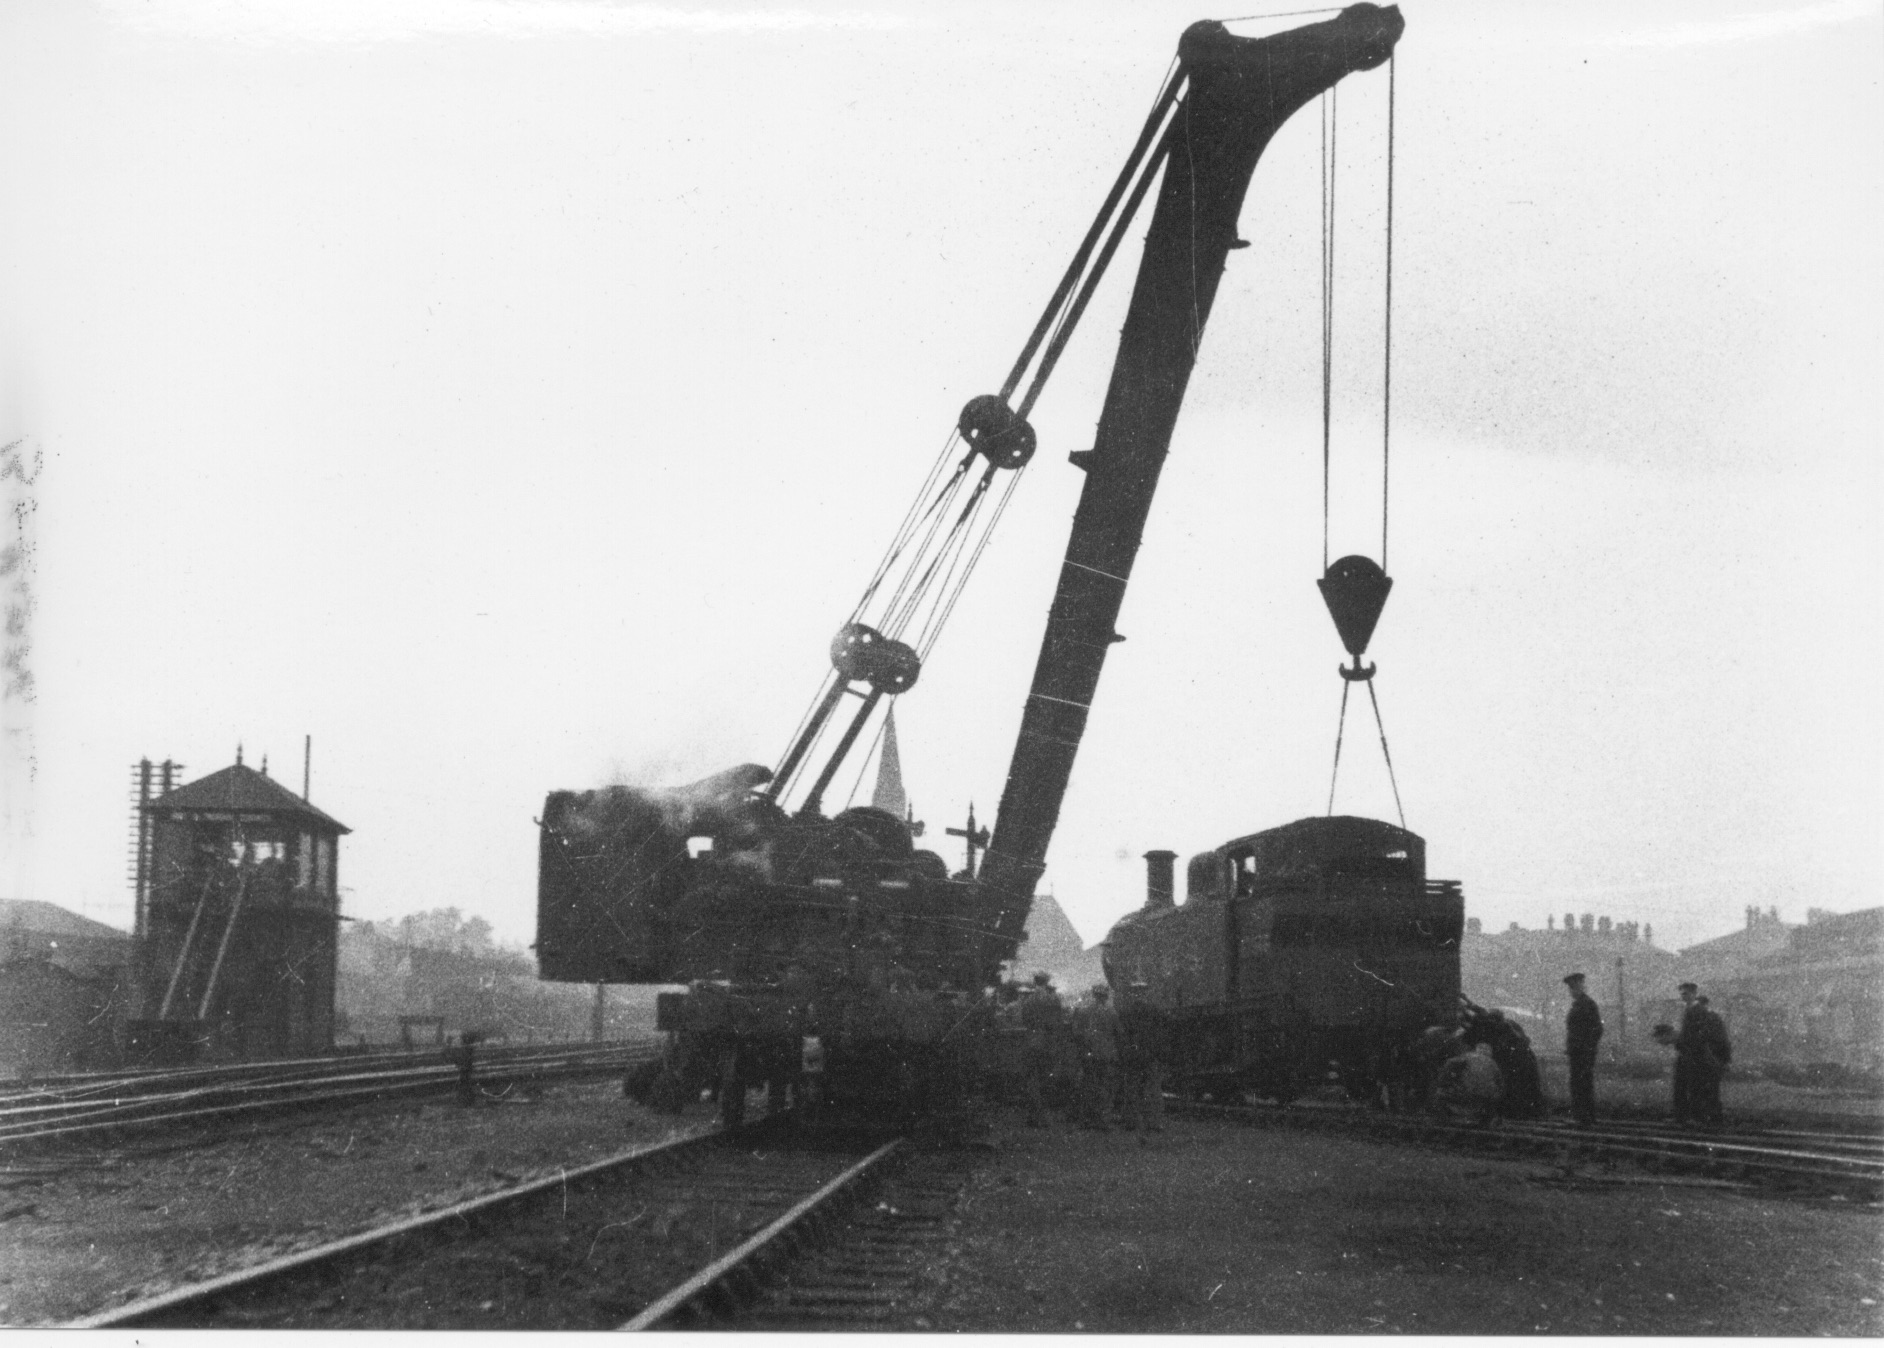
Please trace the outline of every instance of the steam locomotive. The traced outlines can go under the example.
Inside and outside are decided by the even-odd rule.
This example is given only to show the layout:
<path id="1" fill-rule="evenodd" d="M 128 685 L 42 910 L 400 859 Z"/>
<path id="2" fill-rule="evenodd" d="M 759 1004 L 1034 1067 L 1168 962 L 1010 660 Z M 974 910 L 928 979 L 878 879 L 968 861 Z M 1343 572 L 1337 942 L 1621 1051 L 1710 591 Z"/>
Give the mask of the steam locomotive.
<path id="1" fill-rule="evenodd" d="M 1460 882 L 1427 879 L 1424 839 L 1402 828 L 1364 817 L 1312 817 L 1233 840 L 1189 860 L 1187 902 L 1175 904 L 1171 851 L 1148 853 L 1148 901 L 1115 925 L 1103 944 L 1104 968 L 1124 1016 L 1147 1017 L 1164 1028 L 1158 1043 L 1171 1082 L 1196 1096 L 1227 1098 L 1247 1091 L 1285 1103 L 1335 1075 L 1356 1096 L 1376 1095 L 1408 1079 L 1414 1040 L 1426 1026 L 1457 1021 L 1463 900 Z"/>

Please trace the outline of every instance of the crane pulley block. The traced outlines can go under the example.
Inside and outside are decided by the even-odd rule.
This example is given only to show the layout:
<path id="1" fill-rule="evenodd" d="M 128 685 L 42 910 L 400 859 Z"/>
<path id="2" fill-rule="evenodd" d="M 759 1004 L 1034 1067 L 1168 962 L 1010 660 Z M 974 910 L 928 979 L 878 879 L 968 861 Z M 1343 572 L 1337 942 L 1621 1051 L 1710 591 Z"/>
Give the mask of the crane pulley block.
<path id="1" fill-rule="evenodd" d="M 1317 583 L 1346 650 L 1355 657 L 1357 669 L 1371 639 L 1393 583 L 1377 563 L 1362 555 L 1349 555 L 1336 560 Z"/>
<path id="2" fill-rule="evenodd" d="M 1025 465 L 1032 457 L 1037 443 L 1036 433 L 1029 422 L 1014 410 L 998 395 L 984 394 L 971 399 L 964 407 L 958 420 L 958 428 L 963 439 L 973 451 L 982 455 L 995 467 L 1017 469 Z"/>
<path id="3" fill-rule="evenodd" d="M 904 642 L 886 636 L 876 629 L 861 623 L 852 622 L 844 625 L 833 638 L 830 650 L 831 664 L 845 680 L 866 682 L 879 692 L 894 695 L 908 690 L 917 680 L 921 667 L 920 659 L 914 649 Z"/>

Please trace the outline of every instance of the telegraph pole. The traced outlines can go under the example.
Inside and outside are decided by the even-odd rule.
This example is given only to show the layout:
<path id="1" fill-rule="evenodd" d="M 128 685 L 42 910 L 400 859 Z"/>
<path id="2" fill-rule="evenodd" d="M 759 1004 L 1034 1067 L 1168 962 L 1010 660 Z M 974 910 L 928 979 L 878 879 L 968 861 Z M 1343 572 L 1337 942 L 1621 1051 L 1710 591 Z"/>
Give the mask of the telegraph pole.
<path id="1" fill-rule="evenodd" d="M 1627 1053 L 1627 1013 L 1624 976 L 1624 958 L 1619 954 L 1615 959 L 1618 1028 L 1618 1042 L 1624 1055 Z"/>

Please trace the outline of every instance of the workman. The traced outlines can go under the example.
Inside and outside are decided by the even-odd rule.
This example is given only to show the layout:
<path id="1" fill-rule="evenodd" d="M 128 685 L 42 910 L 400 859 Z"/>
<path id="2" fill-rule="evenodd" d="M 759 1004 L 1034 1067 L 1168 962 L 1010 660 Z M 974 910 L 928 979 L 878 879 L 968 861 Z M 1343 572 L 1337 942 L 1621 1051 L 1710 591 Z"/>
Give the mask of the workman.
<path id="1" fill-rule="evenodd" d="M 1598 1004 L 1586 992 L 1586 974 L 1574 972 L 1562 979 L 1571 992 L 1572 1002 L 1566 1018 L 1566 1053 L 1569 1065 L 1569 1082 L 1573 1121 L 1580 1126 L 1592 1126 L 1595 1121 L 1594 1073 L 1597 1048 L 1604 1031 Z"/>
<path id="2" fill-rule="evenodd" d="M 1024 1083 L 1028 1127 L 1046 1127 L 1046 1103 L 1066 1026 L 1065 1008 L 1047 973 L 1042 971 L 1034 973 L 1031 986 L 1022 997 L 1020 1021 L 1027 1034 Z"/>
<path id="3" fill-rule="evenodd" d="M 1546 1111 L 1538 1066 L 1527 1036 L 1521 1028 L 1498 1010 L 1487 1010 L 1463 998 L 1464 1046 L 1470 1048 L 1482 1043 L 1487 1047 L 1503 1081 L 1502 1114 L 1507 1118 L 1534 1119 L 1543 1117 Z"/>
<path id="4" fill-rule="evenodd" d="M 1120 1047 L 1121 1098 L 1124 1121 L 1133 1131 L 1162 1132 L 1164 1059 L 1168 1046 L 1167 1019 L 1163 1011 L 1148 1000 L 1149 983 L 1138 981 L 1131 983 L 1118 1011 L 1123 1040 Z"/>
<path id="5" fill-rule="evenodd" d="M 1428 1048 L 1441 1056 L 1434 1076 L 1433 1105 L 1435 1112 L 1446 1116 L 1459 1109 L 1470 1114 L 1480 1126 L 1489 1125 L 1502 1109 L 1506 1092 L 1506 1082 L 1487 1045 L 1467 1045 L 1465 1031 L 1459 1028 L 1449 1032 L 1439 1029 L 1440 1038 L 1429 1042 Z"/>
<path id="6" fill-rule="evenodd" d="M 1686 1006 L 1681 1027 L 1673 1042 L 1676 1052 L 1676 1122 L 1717 1128 L 1724 1120 L 1720 1083 L 1732 1056 L 1724 1019 L 1710 1009 L 1708 1000 L 1693 983 L 1683 983 L 1678 990 Z"/>
<path id="7" fill-rule="evenodd" d="M 1698 997 L 1698 986 L 1691 981 L 1678 984 L 1678 994 L 1684 1006 L 1680 1028 L 1672 1034 L 1660 1033 L 1657 1037 L 1674 1048 L 1676 1053 L 1672 1087 L 1672 1115 L 1675 1126 L 1687 1126 L 1697 1121 L 1696 1094 L 1696 1079 L 1699 1068 L 1699 1022 L 1695 1004 Z"/>
<path id="8" fill-rule="evenodd" d="M 473 1030 L 465 1030 L 459 1037 L 459 1043 L 448 1052 L 448 1058 L 458 1067 L 457 1099 L 460 1104 L 469 1106 L 477 1103 L 478 1097 L 474 1074 L 475 1070 L 475 1046 L 482 1040 L 482 1034 Z"/>
<path id="9" fill-rule="evenodd" d="M 1109 1131 L 1119 1063 L 1121 1032 L 1118 1014 L 1110 1004 L 1110 987 L 1104 983 L 1096 983 L 1090 990 L 1090 1001 L 1079 1007 L 1074 1016 L 1074 1037 L 1080 1053 L 1080 1127 L 1091 1130 Z"/>

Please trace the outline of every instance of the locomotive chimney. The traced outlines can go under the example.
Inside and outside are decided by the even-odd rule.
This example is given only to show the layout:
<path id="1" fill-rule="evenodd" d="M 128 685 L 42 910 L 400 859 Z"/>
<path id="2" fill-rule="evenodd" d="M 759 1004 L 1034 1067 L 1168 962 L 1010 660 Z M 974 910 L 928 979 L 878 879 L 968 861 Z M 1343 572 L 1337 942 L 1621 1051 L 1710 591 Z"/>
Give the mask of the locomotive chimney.
<path id="1" fill-rule="evenodd" d="M 1166 909 L 1174 906 L 1174 863 L 1177 855 L 1174 851 L 1159 849 L 1145 853 L 1144 858 L 1147 864 L 1147 893 L 1145 907 L 1149 910 Z"/>

